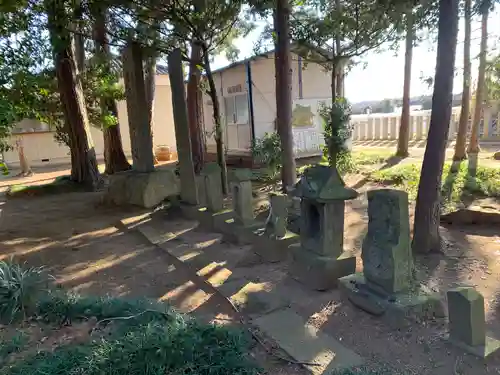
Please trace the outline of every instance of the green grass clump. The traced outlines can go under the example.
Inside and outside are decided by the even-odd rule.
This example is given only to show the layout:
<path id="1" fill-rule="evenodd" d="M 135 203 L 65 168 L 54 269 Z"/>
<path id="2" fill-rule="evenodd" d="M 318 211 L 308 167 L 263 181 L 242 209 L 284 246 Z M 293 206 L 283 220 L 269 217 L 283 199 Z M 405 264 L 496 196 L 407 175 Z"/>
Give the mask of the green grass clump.
<path id="1" fill-rule="evenodd" d="M 203 375 L 246 375 L 257 374 L 258 370 L 247 355 L 249 336 L 241 331 L 226 327 L 204 324 L 190 317 L 177 313 L 164 304 L 146 300 L 130 300 L 119 298 L 82 297 L 57 290 L 47 294 L 38 304 L 36 313 L 37 319 L 47 323 L 66 324 L 80 320 L 97 319 L 103 325 L 112 322 L 108 335 L 95 334 L 89 337 L 89 341 L 82 343 L 65 345 L 49 351 L 44 351 L 21 359 L 0 370 L 4 375 L 53 375 L 74 374 L 97 375 L 125 375 L 129 374 L 146 375 L 182 374 Z"/>
<path id="2" fill-rule="evenodd" d="M 3 362 L 13 353 L 17 353 L 21 351 L 24 347 L 28 340 L 28 337 L 22 332 L 20 332 L 15 335 L 9 339 L 0 339 L 0 369 Z"/>
<path id="3" fill-rule="evenodd" d="M 451 172 L 451 163 L 445 163 L 443 170 L 442 181 L 442 203 L 445 210 L 453 209 L 458 204 L 467 200 L 472 200 L 477 197 L 500 197 L 500 170 L 489 167 L 478 167 L 474 177 L 470 174 L 466 163 L 462 163 L 456 172 Z M 370 177 L 370 180 L 386 185 L 407 191 L 411 200 L 415 199 L 417 195 L 421 169 L 421 166 L 416 164 L 401 164 L 393 167 L 373 172 Z"/>
<path id="4" fill-rule="evenodd" d="M 0 261 L 0 321 L 5 321 L 10 322 L 19 317 L 25 317 L 33 312 L 40 294 L 47 289 L 48 277 L 44 272 L 43 268 L 37 267 L 24 268 L 19 264 L 9 261 Z"/>

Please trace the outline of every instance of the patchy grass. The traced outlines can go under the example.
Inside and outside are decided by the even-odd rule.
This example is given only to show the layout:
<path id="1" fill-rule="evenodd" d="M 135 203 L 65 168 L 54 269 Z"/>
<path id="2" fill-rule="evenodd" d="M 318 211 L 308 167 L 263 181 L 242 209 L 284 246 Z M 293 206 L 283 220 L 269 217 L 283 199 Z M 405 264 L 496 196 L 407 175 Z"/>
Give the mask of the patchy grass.
<path id="1" fill-rule="evenodd" d="M 500 197 L 500 170 L 496 168 L 478 166 L 475 176 L 470 175 L 466 163 L 462 163 L 457 172 L 452 172 L 450 168 L 452 163 L 445 163 L 442 179 L 442 192 L 443 206 L 444 210 L 449 210 L 462 203 L 466 203 L 481 197 Z M 421 165 L 412 163 L 399 165 L 371 173 L 370 178 L 373 181 L 407 191 L 409 195 L 410 200 L 414 200 L 417 195 L 421 169 Z"/>
<path id="2" fill-rule="evenodd" d="M 3 368 L 0 361 L 0 372 L 4 375 L 57 375 L 70 374 L 105 375 L 142 374 L 146 375 L 185 374 L 199 375 L 204 374 L 231 374 L 242 375 L 258 373 L 258 369 L 247 355 L 248 335 L 238 330 L 226 327 L 203 324 L 194 319 L 171 310 L 168 306 L 152 301 L 115 298 L 80 297 L 57 290 L 46 294 L 39 302 L 33 318 L 35 322 L 67 326 L 83 321 L 95 321 L 85 341 L 72 342 L 35 353 L 29 352 L 16 358 Z M 4 351 L 5 355 L 22 350 L 22 346 L 11 342 Z M 101 329 L 106 326 L 105 335 Z"/>
<path id="3" fill-rule="evenodd" d="M 82 191 L 83 187 L 79 184 L 77 184 L 71 181 L 69 176 L 60 176 L 50 183 L 38 185 L 24 185 L 20 184 L 11 186 L 8 190 L 6 194 L 9 198 L 17 198 L 21 197 L 38 196 L 65 193 L 76 191 Z"/>
<path id="4" fill-rule="evenodd" d="M 0 368 L 4 362 L 11 354 L 18 353 L 23 350 L 29 338 L 22 332 L 18 332 L 12 337 L 8 339 L 4 338 L 0 339 Z"/>

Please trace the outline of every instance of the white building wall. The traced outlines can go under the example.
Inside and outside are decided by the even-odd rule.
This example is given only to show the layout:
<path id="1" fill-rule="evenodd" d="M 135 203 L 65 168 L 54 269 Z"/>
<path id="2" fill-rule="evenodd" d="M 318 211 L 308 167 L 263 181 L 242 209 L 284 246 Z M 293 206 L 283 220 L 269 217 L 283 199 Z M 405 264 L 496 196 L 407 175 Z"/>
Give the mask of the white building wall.
<path id="1" fill-rule="evenodd" d="M 70 159 L 69 148 L 64 145 L 59 145 L 54 139 L 54 132 L 28 132 L 13 135 L 9 143 L 14 146 L 17 138 L 22 138 L 24 149 L 28 159 L 34 166 L 56 164 L 69 163 Z M 154 146 L 165 145 L 169 146 L 172 151 L 176 151 L 175 133 L 173 117 L 170 82 L 167 75 L 161 75 L 156 78 L 156 88 L 154 110 L 153 141 Z M 121 134 L 123 146 L 126 155 L 131 155 L 131 147 L 129 131 L 127 110 L 125 101 L 121 101 L 117 103 Z M 102 131 L 92 126 L 90 130 L 96 154 L 99 159 L 103 159 L 104 151 L 104 145 Z M 10 165 L 15 166 L 19 164 L 18 154 L 16 150 L 11 150 L 4 153 L 4 159 Z M 45 128 L 42 126 L 37 126 L 37 120 L 23 120 L 21 123 L 23 128 L 29 131 L 32 128 Z"/>

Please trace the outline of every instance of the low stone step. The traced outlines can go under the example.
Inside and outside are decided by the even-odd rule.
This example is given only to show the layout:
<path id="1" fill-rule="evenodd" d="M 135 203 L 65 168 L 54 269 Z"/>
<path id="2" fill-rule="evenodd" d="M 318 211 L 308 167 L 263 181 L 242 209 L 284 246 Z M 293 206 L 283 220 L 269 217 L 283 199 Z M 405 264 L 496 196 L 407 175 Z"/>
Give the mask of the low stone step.
<path id="1" fill-rule="evenodd" d="M 320 331 L 312 325 L 306 323 L 303 318 L 295 313 L 290 309 L 282 309 L 260 317 L 252 321 L 258 327 L 267 335 L 276 341 L 277 344 L 295 360 L 304 363 L 314 363 L 318 365 L 304 365 L 313 375 L 326 375 L 338 370 L 351 369 L 361 366 L 363 362 L 362 358 L 351 350 L 345 347 L 332 337 Z"/>

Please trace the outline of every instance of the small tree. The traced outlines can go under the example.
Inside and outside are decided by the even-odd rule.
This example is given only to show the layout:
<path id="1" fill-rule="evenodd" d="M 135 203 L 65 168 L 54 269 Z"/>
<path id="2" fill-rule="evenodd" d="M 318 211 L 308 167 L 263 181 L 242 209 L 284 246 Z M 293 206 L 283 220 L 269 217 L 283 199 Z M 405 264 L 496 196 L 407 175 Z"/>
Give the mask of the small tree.
<path id="1" fill-rule="evenodd" d="M 352 161 L 349 148 L 347 146 L 347 141 L 351 138 L 353 126 L 350 123 L 351 111 L 351 107 L 345 98 L 339 98 L 330 106 L 324 105 L 320 107 L 319 112 L 323 120 L 324 136 L 325 144 L 324 153 L 328 160 L 330 166 L 338 169 L 340 173 L 344 173 L 348 171 L 352 168 Z"/>
<path id="2" fill-rule="evenodd" d="M 265 133 L 264 137 L 252 141 L 251 149 L 254 160 L 255 160 L 265 166 L 269 172 L 269 177 L 274 179 L 280 171 L 282 167 L 282 149 L 279 135 L 275 132 L 271 133 Z"/>

